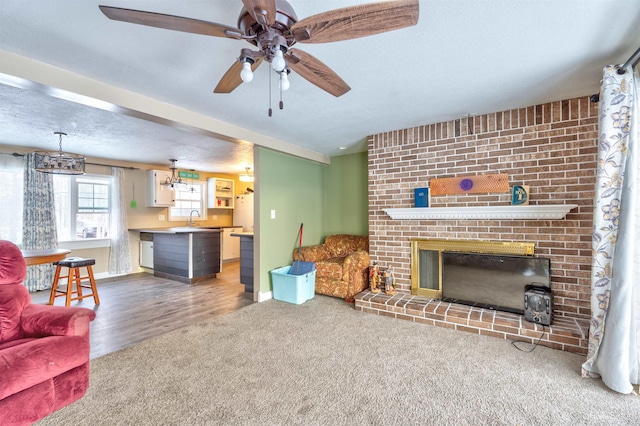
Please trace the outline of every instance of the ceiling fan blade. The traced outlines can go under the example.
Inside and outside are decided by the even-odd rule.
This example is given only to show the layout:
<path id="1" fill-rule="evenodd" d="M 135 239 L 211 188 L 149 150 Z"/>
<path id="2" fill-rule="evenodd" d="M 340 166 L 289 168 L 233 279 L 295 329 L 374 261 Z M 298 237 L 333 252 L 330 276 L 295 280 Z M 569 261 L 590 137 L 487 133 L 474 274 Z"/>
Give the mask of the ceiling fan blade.
<path id="1" fill-rule="evenodd" d="M 242 64 L 238 59 L 227 71 L 221 79 L 218 84 L 214 90 L 214 93 L 230 93 L 238 87 L 243 82 L 240 76 L 240 72 L 242 71 Z M 259 56 L 251 66 L 252 71 L 255 71 L 262 62 L 263 58 Z"/>
<path id="2" fill-rule="evenodd" d="M 286 56 L 287 62 L 291 69 L 311 83 L 337 97 L 341 96 L 351 89 L 349 85 L 332 70 L 323 63 L 313 56 L 303 51 L 296 49 L 290 49 Z"/>
<path id="3" fill-rule="evenodd" d="M 241 31 L 236 28 L 211 22 L 188 18 L 156 13 L 100 5 L 99 7 L 103 14 L 110 19 L 125 22 L 178 31 L 220 37 L 241 38 Z"/>
<path id="4" fill-rule="evenodd" d="M 419 0 L 398 0 L 360 5 L 337 9 L 315 15 L 301 20 L 292 26 L 290 30 L 298 42 L 315 43 L 333 42 L 363 37 L 411 26 L 417 24 L 419 15 Z"/>
<path id="5" fill-rule="evenodd" d="M 242 0 L 245 7 L 249 12 L 256 20 L 260 24 L 264 26 L 270 26 L 274 24 L 276 15 L 276 4 L 275 0 Z"/>

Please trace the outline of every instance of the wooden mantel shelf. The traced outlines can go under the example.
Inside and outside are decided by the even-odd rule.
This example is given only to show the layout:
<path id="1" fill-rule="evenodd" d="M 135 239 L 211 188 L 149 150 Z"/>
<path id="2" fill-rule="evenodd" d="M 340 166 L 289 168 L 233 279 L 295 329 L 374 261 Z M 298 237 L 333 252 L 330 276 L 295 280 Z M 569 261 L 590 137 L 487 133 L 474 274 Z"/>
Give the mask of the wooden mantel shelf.
<path id="1" fill-rule="evenodd" d="M 579 206 L 576 204 L 561 204 L 557 205 L 535 205 L 515 206 L 511 205 L 497 206 L 442 207 L 410 208 L 384 209 L 384 212 L 390 216 L 393 220 L 430 220 L 434 219 L 455 220 L 493 219 L 510 220 L 526 219 L 535 220 L 563 219 L 572 209 Z"/>

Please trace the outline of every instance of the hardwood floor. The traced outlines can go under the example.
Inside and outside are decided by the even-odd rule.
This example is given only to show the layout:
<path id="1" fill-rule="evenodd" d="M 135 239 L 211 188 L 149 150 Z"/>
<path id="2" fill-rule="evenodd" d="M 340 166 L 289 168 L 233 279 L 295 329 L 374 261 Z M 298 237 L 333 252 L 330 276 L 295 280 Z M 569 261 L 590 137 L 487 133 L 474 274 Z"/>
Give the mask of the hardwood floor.
<path id="1" fill-rule="evenodd" d="M 244 291 L 244 286 L 239 281 L 239 262 L 224 263 L 222 272 L 214 279 L 195 285 L 190 285 L 158 277 L 145 273 L 141 273 L 96 281 L 101 305 L 94 305 L 93 297 L 71 302 L 71 306 L 85 307 L 96 311 L 96 318 L 91 324 L 91 359 L 95 358 L 170 331 L 234 311 L 253 303 L 253 294 Z M 31 293 L 33 303 L 44 304 L 48 302 L 50 290 Z M 64 305 L 64 297 L 58 297 L 54 305 Z"/>

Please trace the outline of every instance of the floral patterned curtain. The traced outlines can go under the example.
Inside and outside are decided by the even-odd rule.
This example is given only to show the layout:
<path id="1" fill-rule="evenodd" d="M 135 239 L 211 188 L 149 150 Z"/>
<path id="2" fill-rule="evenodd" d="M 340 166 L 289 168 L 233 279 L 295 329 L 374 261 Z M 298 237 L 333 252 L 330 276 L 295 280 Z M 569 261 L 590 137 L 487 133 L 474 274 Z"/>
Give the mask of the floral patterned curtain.
<path id="1" fill-rule="evenodd" d="M 111 205 L 110 226 L 110 239 L 109 274 L 123 274 L 131 271 L 131 264 L 128 233 L 127 219 L 126 214 L 124 192 L 125 177 L 123 168 L 112 167 L 113 184 L 111 188 L 110 205 Z"/>
<path id="2" fill-rule="evenodd" d="M 58 248 L 54 201 L 53 180 L 50 174 L 35 171 L 35 154 L 31 153 L 24 156 L 24 187 L 23 210 L 23 227 L 22 248 L 26 250 L 41 249 L 51 249 Z M 50 264 L 30 266 L 27 269 L 27 273 L 24 283 L 30 292 L 51 288 L 56 268 Z"/>
<path id="3" fill-rule="evenodd" d="M 587 361 L 582 366 L 583 377 L 602 377 L 603 382 L 613 390 L 623 393 L 634 392 L 633 385 L 639 383 L 640 356 L 640 203 L 637 198 L 640 193 L 640 136 L 640 103 L 638 99 L 638 73 L 628 66 L 624 74 L 618 74 L 618 67 L 608 66 L 604 70 L 600 99 L 599 147 L 594 206 L 591 310 L 592 316 L 590 327 Z"/>

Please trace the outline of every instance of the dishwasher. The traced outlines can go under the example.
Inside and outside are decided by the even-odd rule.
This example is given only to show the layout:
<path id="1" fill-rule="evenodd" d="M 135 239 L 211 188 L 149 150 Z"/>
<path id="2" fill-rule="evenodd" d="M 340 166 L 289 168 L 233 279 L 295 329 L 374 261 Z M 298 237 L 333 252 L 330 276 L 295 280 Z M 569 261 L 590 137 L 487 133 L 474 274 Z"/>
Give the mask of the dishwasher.
<path id="1" fill-rule="evenodd" d="M 243 228 L 241 227 L 231 227 L 229 228 L 222 228 L 222 260 L 225 261 L 238 259 L 240 256 L 240 238 L 238 237 L 231 236 L 231 233 L 242 232 Z"/>
<path id="2" fill-rule="evenodd" d="M 139 265 L 142 267 L 152 269 L 154 268 L 153 255 L 153 234 L 149 233 L 140 233 L 140 244 Z"/>

